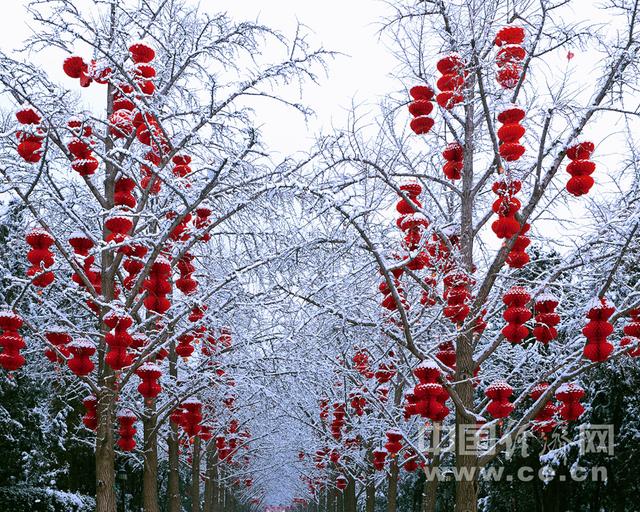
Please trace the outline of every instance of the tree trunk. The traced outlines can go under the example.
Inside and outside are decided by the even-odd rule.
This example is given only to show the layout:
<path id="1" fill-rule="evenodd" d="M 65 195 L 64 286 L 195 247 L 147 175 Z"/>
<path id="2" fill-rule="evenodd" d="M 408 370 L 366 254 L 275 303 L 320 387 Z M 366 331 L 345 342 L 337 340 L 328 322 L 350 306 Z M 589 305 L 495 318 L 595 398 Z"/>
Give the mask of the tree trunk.
<path id="1" fill-rule="evenodd" d="M 200 443 L 200 439 L 196 436 L 193 443 L 192 468 L 191 494 L 192 504 L 192 512 L 200 512 Z"/>
<path id="2" fill-rule="evenodd" d="M 394 458 L 391 463 L 388 481 L 388 487 L 387 512 L 397 512 L 397 498 L 398 476 L 399 470 L 398 466 L 397 459 Z"/>
<path id="3" fill-rule="evenodd" d="M 158 493 L 157 486 L 158 474 L 157 435 L 156 425 L 157 419 L 155 412 L 155 399 L 146 407 L 145 418 L 143 422 L 144 433 L 144 447 L 143 490 L 143 502 L 144 512 L 159 512 Z"/>
<path id="4" fill-rule="evenodd" d="M 352 476 L 348 476 L 348 484 L 344 494 L 344 512 L 357 512 L 356 482 Z"/>
<path id="5" fill-rule="evenodd" d="M 422 505 L 421 512 L 436 512 L 437 497 L 438 479 L 434 478 L 430 480 L 426 478 L 423 486 Z"/>
<path id="6" fill-rule="evenodd" d="M 180 493 L 179 456 L 178 433 L 178 426 L 171 422 L 169 436 L 167 440 L 168 448 L 168 468 L 167 499 L 169 512 L 181 512 Z M 169 350 L 169 372 L 170 376 L 174 381 L 177 380 L 177 355 L 175 349 L 175 342 L 171 340 Z"/>
<path id="7" fill-rule="evenodd" d="M 376 497 L 375 478 L 373 474 L 371 474 L 370 478 L 367 483 L 366 489 L 366 493 L 365 512 L 375 512 L 375 501 Z"/>
<path id="8" fill-rule="evenodd" d="M 218 487 L 217 476 L 217 454 L 214 442 L 209 442 L 205 450 L 206 456 L 206 475 L 204 491 L 204 501 L 203 512 L 217 512 Z"/>
<path id="9" fill-rule="evenodd" d="M 115 471 L 115 462 L 114 439 L 112 424 L 113 424 L 113 411 L 114 407 L 113 396 L 110 391 L 100 395 L 97 408 L 98 414 L 98 426 L 96 436 L 95 462 L 96 466 L 96 512 L 116 512 Z"/>

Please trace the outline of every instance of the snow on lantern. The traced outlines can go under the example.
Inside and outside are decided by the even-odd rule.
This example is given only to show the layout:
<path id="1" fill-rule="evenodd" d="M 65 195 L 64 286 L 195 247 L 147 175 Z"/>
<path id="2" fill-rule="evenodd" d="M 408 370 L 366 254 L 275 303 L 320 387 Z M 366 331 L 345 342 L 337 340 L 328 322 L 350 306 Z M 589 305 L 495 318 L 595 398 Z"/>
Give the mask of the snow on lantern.
<path id="1" fill-rule="evenodd" d="M 455 369 L 456 365 L 456 351 L 453 342 L 449 340 L 441 343 L 438 346 L 438 350 L 436 353 L 435 357 L 446 366 L 450 368 Z"/>
<path id="2" fill-rule="evenodd" d="M 85 408 L 85 414 L 82 419 L 83 424 L 89 429 L 95 431 L 97 428 L 97 399 L 93 394 L 83 399 L 83 404 Z"/>
<path id="3" fill-rule="evenodd" d="M 123 267 L 127 274 L 123 281 L 123 284 L 126 289 L 131 289 L 134 285 L 139 274 L 145 266 L 143 259 L 146 255 L 148 251 L 148 248 L 140 244 L 132 244 L 127 247 L 126 253 L 128 258 L 124 258 Z"/>
<path id="4" fill-rule="evenodd" d="M 68 346 L 69 351 L 73 357 L 67 362 L 69 368 L 76 376 L 85 376 L 92 372 L 94 368 L 94 364 L 89 358 L 96 352 L 96 348 L 93 342 L 88 339 L 82 338 L 71 342 Z"/>
<path id="5" fill-rule="evenodd" d="M 412 87 L 409 92 L 414 101 L 411 102 L 408 107 L 410 113 L 413 117 L 410 124 L 410 127 L 414 133 L 419 135 L 428 133 L 432 128 L 434 124 L 433 118 L 429 116 L 433 110 L 433 105 L 432 101 L 434 94 L 433 88 L 425 85 Z"/>
<path id="6" fill-rule="evenodd" d="M 134 437 L 137 431 L 137 429 L 133 426 L 137 419 L 135 415 L 132 411 L 126 409 L 117 413 L 117 418 L 119 425 L 118 431 L 119 437 L 117 444 L 122 451 L 129 452 L 134 450 L 136 443 Z"/>
<path id="7" fill-rule="evenodd" d="M 587 338 L 587 343 L 584 348 L 584 356 L 592 362 L 602 362 L 608 359 L 614 348 L 612 344 L 607 339 L 609 335 L 613 333 L 614 327 L 608 320 L 615 311 L 615 307 L 611 305 L 605 298 L 596 298 L 592 300 L 587 313 L 588 323 L 582 330 L 583 335 Z"/>
<path id="8" fill-rule="evenodd" d="M 560 322 L 560 316 L 554 311 L 559 303 L 558 299 L 549 292 L 546 292 L 537 297 L 534 305 L 535 319 L 536 324 L 533 330 L 533 334 L 536 339 L 542 343 L 546 344 L 555 339 L 558 335 L 556 327 Z"/>
<path id="9" fill-rule="evenodd" d="M 348 484 L 348 481 L 346 477 L 342 475 L 340 475 L 336 477 L 336 488 L 341 492 L 345 490 Z"/>
<path id="10" fill-rule="evenodd" d="M 566 170 L 571 176 L 566 185 L 567 191 L 576 197 L 587 194 L 594 184 L 594 180 L 591 176 L 596 168 L 595 164 L 590 158 L 595 148 L 592 142 L 584 141 L 567 148 L 567 156 L 571 161 L 567 166 Z"/>
<path id="11" fill-rule="evenodd" d="M 559 408 L 559 413 L 563 420 L 568 421 L 575 421 L 583 414 L 585 409 L 580 403 L 581 398 L 586 394 L 582 387 L 574 383 L 564 383 L 556 390 L 555 395 L 558 401 L 562 402 L 562 404 Z"/>
<path id="12" fill-rule="evenodd" d="M 464 148 L 458 142 L 454 142 L 447 145 L 442 153 L 442 157 L 447 161 L 443 167 L 443 171 L 446 177 L 451 180 L 457 180 L 461 178 L 461 174 L 464 164 Z"/>
<path id="13" fill-rule="evenodd" d="M 463 90 L 466 73 L 464 68 L 465 66 L 458 53 L 452 53 L 438 60 L 436 65 L 437 69 L 442 75 L 438 80 L 436 85 L 441 92 L 436 96 L 436 100 L 439 106 L 446 109 L 451 109 L 463 101 Z"/>
<path id="14" fill-rule="evenodd" d="M 120 177 L 115 181 L 114 198 L 114 204 L 118 206 L 124 206 L 132 209 L 136 207 L 137 201 L 132 192 L 135 188 L 135 184 L 134 180 L 128 177 Z"/>
<path id="15" fill-rule="evenodd" d="M 403 436 L 400 431 L 395 429 L 390 430 L 385 433 L 387 441 L 384 445 L 384 447 L 391 457 L 394 458 L 402 448 L 402 442 Z"/>
<path id="16" fill-rule="evenodd" d="M 194 351 L 194 348 L 192 344 L 194 340 L 194 335 L 191 333 L 184 333 L 177 338 L 178 343 L 176 346 L 176 353 L 185 360 L 189 358 Z"/>
<path id="17" fill-rule="evenodd" d="M 3 350 L 0 354 L 0 366 L 7 371 L 13 371 L 17 370 L 23 366 L 25 362 L 24 358 L 19 351 L 27 346 L 18 331 L 23 326 L 23 320 L 20 316 L 13 312 L 8 310 L 4 310 L 0 312 L 0 346 Z"/>
<path id="18" fill-rule="evenodd" d="M 63 363 L 69 357 L 70 352 L 67 346 L 72 340 L 71 335 L 66 332 L 62 327 L 51 327 L 45 334 L 46 339 L 54 348 L 47 348 L 44 352 L 46 358 L 53 363 Z"/>
<path id="19" fill-rule="evenodd" d="M 20 157 L 28 163 L 38 163 L 42 157 L 41 149 L 44 136 L 44 131 L 41 126 L 41 117 L 32 107 L 24 107 L 16 112 L 16 117 L 22 128 L 16 132 L 16 137 L 18 141 L 17 151 Z"/>
<path id="20" fill-rule="evenodd" d="M 418 378 L 419 382 L 414 388 L 411 394 L 407 395 L 407 399 L 412 406 L 405 407 L 405 413 L 412 413 L 409 415 L 419 415 L 425 418 L 429 418 L 433 421 L 441 421 L 449 414 L 449 410 L 445 403 L 449 397 L 447 392 L 442 385 L 437 382 L 441 376 L 441 372 L 435 362 L 426 361 L 421 363 L 414 370 L 414 375 Z"/>
<path id="21" fill-rule="evenodd" d="M 621 339 L 620 344 L 621 347 L 630 347 L 627 354 L 632 357 L 640 357 L 640 308 L 636 308 L 629 311 L 630 321 L 624 326 L 623 331 L 625 336 Z"/>
<path id="22" fill-rule="evenodd" d="M 521 228 L 520 224 L 515 217 L 521 206 L 521 201 L 514 196 L 521 190 L 521 182 L 517 180 L 506 179 L 497 181 L 493 184 L 492 189 L 498 197 L 492 206 L 493 211 L 498 215 L 498 219 L 492 223 L 491 228 L 499 239 L 509 239 L 520 232 Z"/>
<path id="23" fill-rule="evenodd" d="M 468 303 L 471 298 L 471 294 L 470 287 L 473 280 L 463 272 L 454 269 L 444 276 L 443 282 L 444 286 L 443 298 L 446 303 L 442 313 L 453 323 L 458 325 L 462 324 L 467 317 L 470 311 Z"/>
<path id="24" fill-rule="evenodd" d="M 108 242 L 114 241 L 117 245 L 123 243 L 129 236 L 133 227 L 133 220 L 127 216 L 124 209 L 115 208 L 110 214 L 109 216 L 105 221 L 105 226 L 109 233 L 105 239 Z"/>
<path id="25" fill-rule="evenodd" d="M 140 377 L 141 381 L 137 388 L 139 393 L 147 400 L 150 400 L 158 396 L 163 389 L 158 381 L 162 374 L 162 371 L 156 363 L 146 362 L 141 365 L 138 368 L 135 372 L 138 377 Z"/>
<path id="26" fill-rule="evenodd" d="M 49 286 L 55 279 L 54 273 L 48 270 L 55 263 L 55 258 L 53 253 L 50 248 L 54 244 L 54 239 L 48 232 L 43 229 L 34 229 L 27 234 L 25 238 L 27 243 L 31 248 L 27 254 L 27 260 L 31 263 L 31 267 L 27 271 L 27 275 L 32 278 L 32 285 L 43 288 Z"/>
<path id="27" fill-rule="evenodd" d="M 532 315 L 531 311 L 525 307 L 530 300 L 530 295 L 523 286 L 513 286 L 503 297 L 503 302 L 507 307 L 503 313 L 503 317 L 508 324 L 500 331 L 506 339 L 513 344 L 520 344 L 529 334 L 529 330 L 524 324 L 531 319 Z"/>
<path id="28" fill-rule="evenodd" d="M 155 51 L 147 42 L 143 41 L 136 41 L 129 46 L 129 50 L 132 61 L 137 64 L 148 63 L 152 61 L 155 57 Z"/>
<path id="29" fill-rule="evenodd" d="M 513 388 L 504 381 L 497 381 L 493 383 L 485 390 L 485 395 L 491 400 L 487 406 L 487 412 L 494 418 L 504 418 L 509 416 L 514 410 L 514 405 L 509 400 L 513 393 Z"/>
<path id="30" fill-rule="evenodd" d="M 93 175 L 99 166 L 98 160 L 94 157 L 92 147 L 95 141 L 91 138 L 92 134 L 92 128 L 76 118 L 71 118 L 67 125 L 73 136 L 67 144 L 67 148 L 71 156 L 71 166 L 73 170 L 83 177 L 87 177 Z"/>
<path id="31" fill-rule="evenodd" d="M 514 25 L 509 25 L 500 29 L 496 35 L 494 42 L 499 48 L 496 57 L 496 63 L 498 67 L 498 71 L 496 77 L 497 82 L 505 89 L 512 89 L 516 87 L 520 80 L 523 69 L 522 61 L 526 58 L 526 50 L 522 47 L 525 37 L 525 32 L 522 27 Z"/>

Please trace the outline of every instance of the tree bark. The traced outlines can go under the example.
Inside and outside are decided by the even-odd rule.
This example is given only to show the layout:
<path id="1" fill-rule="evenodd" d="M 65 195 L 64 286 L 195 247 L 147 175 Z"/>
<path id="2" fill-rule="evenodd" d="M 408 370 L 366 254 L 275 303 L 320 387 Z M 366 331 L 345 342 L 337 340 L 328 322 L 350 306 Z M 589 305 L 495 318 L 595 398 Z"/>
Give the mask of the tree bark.
<path id="1" fill-rule="evenodd" d="M 203 512 L 217 512 L 218 489 L 217 472 L 217 454 L 214 443 L 209 442 L 205 450 L 206 456 L 206 475 L 204 491 L 204 501 Z"/>
<path id="2" fill-rule="evenodd" d="M 344 494 L 344 512 L 357 512 L 356 482 L 353 476 L 348 476 L 348 484 Z"/>
<path id="3" fill-rule="evenodd" d="M 109 390 L 99 397 L 97 410 L 98 414 L 98 426 L 96 436 L 95 462 L 96 466 L 96 512 L 116 512 L 115 471 L 115 461 L 114 438 L 112 426 L 113 422 L 113 413 L 114 407 L 113 396 Z"/>
<path id="4" fill-rule="evenodd" d="M 373 473 L 367 483 L 366 490 L 365 512 L 375 512 L 375 502 L 376 496 L 375 479 Z"/>
<path id="5" fill-rule="evenodd" d="M 426 478 L 423 485 L 423 489 L 422 502 L 421 512 L 436 512 L 438 481 L 436 477 L 430 480 Z"/>
<path id="6" fill-rule="evenodd" d="M 178 431 L 178 426 L 170 421 L 170 427 L 169 436 L 167 440 L 168 448 L 168 468 L 167 499 L 169 512 L 181 512 L 180 491 L 179 458 Z M 177 355 L 175 349 L 175 342 L 171 340 L 169 350 L 169 375 L 174 381 L 177 380 Z"/>
<path id="7" fill-rule="evenodd" d="M 387 512 L 397 512 L 397 497 L 398 477 L 399 469 L 397 459 L 394 458 L 391 463 L 388 481 Z"/>
<path id="8" fill-rule="evenodd" d="M 157 488 L 158 472 L 157 437 L 157 419 L 155 411 L 155 399 L 146 408 L 143 424 L 144 445 L 143 492 L 143 502 L 144 512 L 159 512 L 158 492 Z"/>
<path id="9" fill-rule="evenodd" d="M 192 512 L 200 512 L 201 509 L 200 504 L 200 439 L 196 436 L 193 443 L 192 465 L 191 478 L 192 476 L 191 487 Z"/>

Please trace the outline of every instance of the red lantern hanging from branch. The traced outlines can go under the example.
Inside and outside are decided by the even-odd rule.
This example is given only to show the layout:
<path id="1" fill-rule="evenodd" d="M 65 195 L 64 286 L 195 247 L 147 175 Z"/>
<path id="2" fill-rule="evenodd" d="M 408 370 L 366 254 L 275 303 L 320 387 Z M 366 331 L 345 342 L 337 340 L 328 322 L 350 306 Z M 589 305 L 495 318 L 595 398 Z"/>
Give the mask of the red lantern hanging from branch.
<path id="1" fill-rule="evenodd" d="M 141 381 L 137 388 L 139 393 L 147 400 L 151 400 L 159 395 L 162 390 L 160 383 L 158 381 L 162 374 L 162 371 L 156 363 L 146 362 L 139 366 L 135 373 L 141 380 Z"/>
<path id="2" fill-rule="evenodd" d="M 605 298 L 600 298 L 592 301 L 587 317 L 589 321 L 582 331 L 583 335 L 587 338 L 587 343 L 584 348 L 583 352 L 585 357 L 593 362 L 602 362 L 608 359 L 614 348 L 612 344 L 607 339 L 614 329 L 612 324 L 608 320 L 615 311 L 615 307 L 609 304 Z"/>
<path id="3" fill-rule="evenodd" d="M 521 182 L 518 180 L 512 180 L 508 179 L 496 181 L 492 187 L 493 192 L 498 195 L 498 199 L 493 203 L 492 208 L 494 212 L 498 215 L 498 219 L 492 223 L 492 229 L 498 238 L 503 239 L 509 239 L 520 232 L 521 228 L 519 221 L 516 219 L 516 215 L 522 203 L 514 196 L 521 190 Z"/>
<path id="4" fill-rule="evenodd" d="M 514 405 L 509 400 L 513 393 L 513 388 L 504 381 L 498 381 L 491 384 L 485 391 L 485 395 L 491 400 L 487 406 L 487 412 L 494 418 L 504 418 L 509 416 L 514 411 Z"/>
<path id="5" fill-rule="evenodd" d="M 89 429 L 95 431 L 97 428 L 97 399 L 94 395 L 90 395 L 83 400 L 83 404 L 85 407 L 86 412 L 82 419 L 83 424 Z"/>
<path id="6" fill-rule="evenodd" d="M 514 106 L 514 107 L 505 110 L 498 115 L 498 121 L 503 124 L 498 130 L 498 138 L 500 142 L 499 149 L 500 156 L 508 162 L 518 161 L 525 151 L 525 147 L 520 144 L 520 140 L 525 133 L 525 128 L 520 124 L 526 115 L 524 110 Z"/>
<path id="7" fill-rule="evenodd" d="M 494 43 L 500 48 L 497 53 L 496 58 L 496 63 L 498 67 L 496 78 L 499 84 L 506 89 L 514 89 L 520 81 L 523 70 L 523 61 L 526 56 L 526 50 L 522 47 L 525 37 L 525 32 L 523 28 L 515 25 L 508 25 L 499 30 L 496 35 Z"/>
<path id="8" fill-rule="evenodd" d="M 591 176 L 596 169 L 596 165 L 590 159 L 595 147 L 592 142 L 585 141 L 571 146 L 567 151 L 567 156 L 571 161 L 567 166 L 567 171 L 571 176 L 566 185 L 567 191 L 575 196 L 579 196 L 587 194 L 594 184 L 594 180 Z"/>
<path id="9" fill-rule="evenodd" d="M 451 180 L 457 180 L 461 178 L 464 165 L 464 149 L 458 142 L 454 142 L 447 145 L 442 153 L 442 155 L 446 161 L 445 165 L 443 167 L 443 171 L 446 177 Z"/>
<path id="10" fill-rule="evenodd" d="M 410 114 L 414 117 L 410 123 L 410 127 L 414 133 L 419 135 L 428 133 L 432 128 L 434 124 L 433 118 L 429 116 L 433 110 L 433 105 L 432 101 L 434 94 L 433 88 L 427 86 L 415 86 L 410 89 L 410 94 L 414 101 L 410 103 L 408 107 Z"/>
<path id="11" fill-rule="evenodd" d="M 27 258 L 32 265 L 27 271 L 27 275 L 32 278 L 32 285 L 43 288 L 52 284 L 55 278 L 54 273 L 48 270 L 55 263 L 55 258 L 53 253 L 50 248 L 54 242 L 54 238 L 46 231 L 42 229 L 34 229 L 25 236 L 27 244 L 31 246 L 31 250 L 27 253 Z"/>
<path id="12" fill-rule="evenodd" d="M 436 85 L 441 92 L 436 96 L 436 100 L 439 106 L 446 109 L 451 109 L 464 100 L 463 91 L 466 77 L 465 64 L 457 53 L 452 53 L 439 60 L 436 65 L 438 70 L 442 75 L 438 80 Z"/>
<path id="13" fill-rule="evenodd" d="M 399 430 L 393 429 L 386 432 L 387 441 L 384 445 L 384 447 L 390 456 L 394 458 L 402 448 L 402 443 L 403 435 Z"/>
<path id="14" fill-rule="evenodd" d="M 77 376 L 85 376 L 92 372 L 94 368 L 94 365 L 90 358 L 96 351 L 95 345 L 89 339 L 78 339 L 68 344 L 68 349 L 73 357 L 69 360 L 67 364 L 70 370 Z"/>
<path id="15" fill-rule="evenodd" d="M 27 346 L 18 331 L 23 326 L 23 320 L 20 316 L 13 312 L 8 310 L 4 310 L 0 312 L 0 346 L 3 350 L 0 354 L 0 366 L 7 371 L 13 371 L 17 370 L 23 366 L 25 362 L 24 358 L 19 351 Z"/>
<path id="16" fill-rule="evenodd" d="M 119 437 L 117 444 L 122 451 L 129 452 L 135 450 L 136 442 L 134 438 L 137 431 L 137 429 L 133 426 L 137 419 L 135 415 L 132 411 L 126 409 L 119 412 L 117 418 L 119 425 L 118 431 Z"/>
<path id="17" fill-rule="evenodd" d="M 503 297 L 503 301 L 507 307 L 502 317 L 507 321 L 507 325 L 501 331 L 504 337 L 510 342 L 514 344 L 520 344 L 529 334 L 529 330 L 524 324 L 531 319 L 532 315 L 531 311 L 526 306 L 530 300 L 530 296 L 526 289 L 520 286 L 513 286 Z"/>
<path id="18" fill-rule="evenodd" d="M 18 141 L 17 151 L 20 157 L 28 163 L 38 163 L 42 157 L 41 149 L 44 136 L 44 131 L 41 125 L 41 117 L 32 107 L 24 107 L 16 112 L 17 121 L 22 125 L 22 129 L 16 132 L 16 137 Z"/>
<path id="19" fill-rule="evenodd" d="M 583 414 L 585 409 L 580 403 L 581 398 L 584 396 L 585 392 L 580 386 L 574 383 L 564 383 L 555 392 L 556 397 L 562 404 L 559 409 L 560 416 L 566 421 L 575 421 Z"/>
<path id="20" fill-rule="evenodd" d="M 620 342 L 620 347 L 631 347 L 627 353 L 631 357 L 640 357 L 640 308 L 636 308 L 629 311 L 630 321 L 624 326 L 623 331 L 625 335 Z"/>
<path id="21" fill-rule="evenodd" d="M 56 348 L 47 348 L 44 353 L 46 358 L 51 362 L 59 364 L 65 362 L 67 357 L 69 357 L 70 353 L 67 345 L 72 341 L 72 337 L 61 327 L 52 327 L 45 333 L 45 337 L 50 344 Z"/>
<path id="22" fill-rule="evenodd" d="M 536 299 L 534 307 L 536 325 L 533 330 L 533 334 L 536 339 L 542 343 L 546 344 L 555 339 L 558 335 L 556 327 L 560 322 L 560 317 L 555 311 L 559 301 L 551 293 L 543 293 Z"/>
<path id="23" fill-rule="evenodd" d="M 554 429 L 558 422 L 554 420 L 554 418 L 557 411 L 557 406 L 550 400 L 548 400 L 534 418 L 533 423 L 533 430 L 537 432 L 547 433 Z M 532 400 L 537 401 L 545 392 L 549 386 L 549 384 L 545 382 L 541 382 L 532 389 L 530 396 Z"/>
<path id="24" fill-rule="evenodd" d="M 372 451 L 373 460 L 372 463 L 375 470 L 380 471 L 384 470 L 385 462 L 388 454 L 386 450 L 379 448 L 377 448 Z"/>

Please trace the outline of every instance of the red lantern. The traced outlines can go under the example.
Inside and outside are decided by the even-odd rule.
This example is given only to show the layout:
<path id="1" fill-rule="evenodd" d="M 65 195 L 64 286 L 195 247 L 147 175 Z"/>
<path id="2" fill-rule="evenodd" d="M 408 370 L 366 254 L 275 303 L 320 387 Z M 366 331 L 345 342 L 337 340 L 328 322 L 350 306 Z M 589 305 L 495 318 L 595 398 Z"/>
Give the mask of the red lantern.
<path id="1" fill-rule="evenodd" d="M 140 377 L 141 381 L 137 388 L 139 393 L 147 400 L 150 400 L 158 396 L 158 394 L 163 390 L 158 380 L 162 376 L 162 372 L 159 366 L 150 362 L 145 362 L 135 372 L 138 377 Z"/>
<path id="2" fill-rule="evenodd" d="M 585 392 L 580 386 L 574 383 L 564 383 L 556 391 L 555 396 L 562 404 L 559 409 L 560 416 L 566 421 L 576 421 L 584 412 L 584 408 L 580 403 L 581 398 L 584 396 Z"/>
<path id="3" fill-rule="evenodd" d="M 571 176 L 566 186 L 567 191 L 575 196 L 586 195 L 594 184 L 594 180 L 591 176 L 596 169 L 596 165 L 590 159 L 595 147 L 592 142 L 581 142 L 568 148 L 567 152 L 567 156 L 571 161 L 567 166 L 567 171 Z"/>
<path id="4" fill-rule="evenodd" d="M 127 409 L 118 413 L 117 418 L 119 425 L 118 433 L 120 434 L 117 443 L 121 450 L 126 452 L 133 451 L 136 445 L 134 437 L 137 431 L 137 429 L 133 426 L 137 419 L 134 413 Z"/>
<path id="5" fill-rule="evenodd" d="M 132 318 L 127 314 L 121 311 L 112 311 L 104 317 L 104 323 L 112 330 L 105 334 L 105 342 L 109 349 L 105 357 L 105 361 L 113 370 L 118 371 L 125 367 L 130 365 L 132 361 L 132 357 L 127 350 L 132 341 L 131 335 L 127 331 L 133 323 Z"/>
<path id="6" fill-rule="evenodd" d="M 170 303 L 166 296 L 171 292 L 172 287 L 170 282 L 171 272 L 171 263 L 165 258 L 160 255 L 152 265 L 147 279 L 144 282 L 144 288 L 147 294 L 144 300 L 144 304 L 147 310 L 161 314 L 164 314 L 170 307 Z"/>
<path id="7" fill-rule="evenodd" d="M 533 425 L 533 430 L 537 432 L 548 433 L 558 424 L 554 419 L 557 409 L 556 405 L 551 401 L 547 401 L 543 407 L 534 418 Z M 549 384 L 545 382 L 541 382 L 532 389 L 530 396 L 536 402 L 545 392 L 549 386 Z"/>
<path id="8" fill-rule="evenodd" d="M 85 376 L 92 372 L 94 368 L 94 365 L 90 358 L 96 351 L 95 345 L 88 339 L 78 339 L 68 344 L 68 349 L 73 357 L 69 360 L 67 364 L 70 370 L 77 376 Z"/>
<path id="9" fill-rule="evenodd" d="M 414 100 L 408 107 L 410 114 L 414 117 L 410 124 L 410 128 L 418 135 L 428 133 L 432 128 L 434 124 L 433 118 L 428 116 L 433 111 L 433 105 L 432 101 L 434 93 L 432 89 L 428 86 L 415 86 L 410 89 L 410 94 Z"/>
<path id="10" fill-rule="evenodd" d="M 0 366 L 7 371 L 14 371 L 20 368 L 24 365 L 25 361 L 24 357 L 20 354 L 20 350 L 27 346 L 17 330 L 23 326 L 23 321 L 21 317 L 13 312 L 8 310 L 4 310 L 0 312 L 0 346 L 3 350 L 0 354 Z"/>
<path id="11" fill-rule="evenodd" d="M 155 53 L 154 49 L 145 42 L 140 41 L 134 43 L 129 46 L 129 51 L 132 59 L 134 63 L 139 64 L 143 63 L 145 64 L 151 62 L 155 57 Z"/>
<path id="12" fill-rule="evenodd" d="M 529 238 L 526 234 L 529 230 L 530 226 L 527 222 L 522 227 L 522 228 L 513 244 L 511 250 L 506 259 L 507 265 L 512 268 L 523 268 L 530 260 L 530 258 L 526 251 L 531 242 Z"/>
<path id="13" fill-rule="evenodd" d="M 461 271 L 453 269 L 443 278 L 444 290 L 443 298 L 446 302 L 443 312 L 444 316 L 455 324 L 460 325 L 465 321 L 470 311 L 468 304 L 472 297 L 470 288 L 474 280 Z"/>
<path id="14" fill-rule="evenodd" d="M 514 405 L 509 400 L 509 399 L 513 393 L 513 388 L 504 381 L 498 381 L 491 384 L 485 391 L 485 395 L 491 400 L 487 406 L 487 412 L 494 418 L 504 418 L 509 416 L 514 410 Z"/>
<path id="15" fill-rule="evenodd" d="M 384 468 L 387 455 L 387 451 L 379 448 L 372 450 L 373 461 L 372 461 L 374 469 L 377 471 L 382 471 Z"/>
<path id="16" fill-rule="evenodd" d="M 52 327 L 45 333 L 45 337 L 50 344 L 55 347 L 55 349 L 47 348 L 44 353 L 48 360 L 53 363 L 63 363 L 70 354 L 69 350 L 66 346 L 72 341 L 72 337 L 60 327 Z"/>
<path id="17" fill-rule="evenodd" d="M 531 319 L 532 315 L 528 308 L 525 307 L 531 297 L 524 287 L 514 286 L 503 296 L 503 301 L 507 307 L 502 317 L 507 321 L 507 325 L 501 331 L 504 337 L 510 342 L 514 344 L 520 344 L 529 334 L 529 330 L 524 324 Z"/>
<path id="18" fill-rule="evenodd" d="M 200 424 L 202 420 L 202 403 L 198 400 L 194 398 L 189 398 L 181 404 L 184 411 L 182 414 L 182 421 L 181 425 L 182 427 L 189 437 L 195 436 L 199 433 L 201 428 Z"/>
<path id="19" fill-rule="evenodd" d="M 464 149 L 458 142 L 454 142 L 447 145 L 442 153 L 443 157 L 447 161 L 443 168 L 443 171 L 446 177 L 451 180 L 457 180 L 461 178 L 461 174 L 464 164 L 463 160 L 464 158 Z"/>
<path id="20" fill-rule="evenodd" d="M 16 117 L 19 123 L 23 125 L 22 129 L 16 132 L 16 137 L 18 141 L 17 151 L 20 157 L 29 163 L 38 163 L 42 157 L 41 150 L 44 131 L 40 125 L 41 121 L 41 117 L 32 107 L 24 107 L 16 112 Z"/>
<path id="21" fill-rule="evenodd" d="M 95 431 L 97 428 L 97 399 L 94 395 L 90 395 L 83 400 L 83 405 L 85 406 L 86 412 L 82 419 L 84 425 L 89 429 Z"/>
<path id="22" fill-rule="evenodd" d="M 31 246 L 31 250 L 27 253 L 27 258 L 32 265 L 27 271 L 27 275 L 33 278 L 32 282 L 35 286 L 43 288 L 51 284 L 54 280 L 54 276 L 53 272 L 46 270 L 54 264 L 55 258 L 53 252 L 49 249 L 54 242 L 54 238 L 46 231 L 42 229 L 35 229 L 30 232 L 25 237 L 27 244 Z"/>
<path id="23" fill-rule="evenodd" d="M 510 239 L 521 231 L 521 225 L 515 217 L 522 203 L 514 196 L 521 190 L 521 181 L 508 179 L 496 181 L 491 188 L 498 195 L 498 199 L 493 204 L 492 209 L 498 215 L 498 219 L 492 223 L 492 229 L 498 238 L 505 239 Z"/>
<path id="24" fill-rule="evenodd" d="M 629 311 L 630 320 L 623 329 L 625 336 L 621 339 L 620 344 L 621 347 L 630 347 L 627 353 L 630 357 L 640 357 L 640 307 Z"/>
<path id="25" fill-rule="evenodd" d="M 524 28 L 518 26 L 510 25 L 502 28 L 497 34 L 495 38 L 495 45 L 499 47 L 496 57 L 496 62 L 499 69 L 496 77 L 498 82 L 503 88 L 512 89 L 516 87 L 519 81 L 523 68 L 522 62 L 526 55 L 526 51 L 522 46 L 525 36 Z"/>
<path id="26" fill-rule="evenodd" d="M 397 430 L 393 429 L 386 432 L 387 441 L 384 446 L 386 450 L 392 458 L 396 456 L 398 452 L 402 449 L 402 442 L 403 436 L 401 432 Z"/>
<path id="27" fill-rule="evenodd" d="M 593 362 L 602 362 L 608 359 L 614 348 L 607 338 L 614 330 L 613 326 L 608 320 L 615 311 L 615 307 L 609 304 L 604 297 L 599 299 L 594 299 L 587 314 L 589 321 L 582 331 L 583 335 L 587 338 L 587 343 L 584 348 L 584 356 Z"/>
<path id="28" fill-rule="evenodd" d="M 177 288 L 185 295 L 191 295 L 196 291 L 198 282 L 194 280 L 192 276 L 195 271 L 195 267 L 192 262 L 194 258 L 192 254 L 187 252 L 177 261 L 177 266 L 180 273 L 180 277 L 175 283 Z"/>
<path id="29" fill-rule="evenodd" d="M 533 330 L 533 334 L 536 339 L 545 345 L 556 338 L 558 334 L 555 327 L 560 323 L 560 316 L 554 312 L 559 302 L 551 293 L 544 293 L 537 298 L 534 307 L 536 324 Z"/>
<path id="30" fill-rule="evenodd" d="M 336 479 L 336 485 L 337 489 L 341 492 L 345 490 L 348 484 L 348 482 L 347 478 L 342 475 L 339 475 Z"/>
<path id="31" fill-rule="evenodd" d="M 457 53 L 452 53 L 437 61 L 437 69 L 442 75 L 436 85 L 441 92 L 437 95 L 436 100 L 439 106 L 446 109 L 451 109 L 464 100 L 463 91 L 466 75 L 465 66 L 460 57 Z"/>

